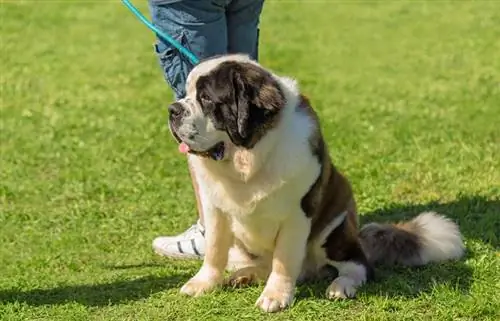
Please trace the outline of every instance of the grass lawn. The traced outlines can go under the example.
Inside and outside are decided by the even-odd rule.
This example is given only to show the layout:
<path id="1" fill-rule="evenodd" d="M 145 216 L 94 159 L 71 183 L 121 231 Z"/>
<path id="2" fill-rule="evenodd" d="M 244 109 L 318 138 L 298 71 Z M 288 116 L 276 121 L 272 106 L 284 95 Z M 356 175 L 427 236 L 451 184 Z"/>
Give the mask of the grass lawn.
<path id="1" fill-rule="evenodd" d="M 152 49 L 153 35 L 117 1 L 17 1 L 3 1 L 0 8 L 1 47 L 0 278 L 0 320 L 447 320 L 500 320 L 500 17 L 500 1 L 410 2 L 266 1 L 261 28 L 261 63 L 277 71 L 297 78 L 321 116 L 324 133 L 336 165 L 352 180 L 363 222 L 407 218 L 425 210 L 437 210 L 458 221 L 465 238 L 467 254 L 463 261 L 412 269 L 377 269 L 377 282 L 361 287 L 356 300 L 331 302 L 323 298 L 327 283 L 300 287 L 293 307 L 281 314 L 265 315 L 253 306 L 263 287 L 220 291 L 197 300 L 178 295 L 179 287 L 196 272 L 201 262 L 180 262 L 158 257 L 151 251 L 151 240 L 157 235 L 179 233 L 195 221 L 195 205 L 184 159 L 166 129 L 166 106 L 172 99 Z M 146 0 L 134 2 L 147 14 Z"/>

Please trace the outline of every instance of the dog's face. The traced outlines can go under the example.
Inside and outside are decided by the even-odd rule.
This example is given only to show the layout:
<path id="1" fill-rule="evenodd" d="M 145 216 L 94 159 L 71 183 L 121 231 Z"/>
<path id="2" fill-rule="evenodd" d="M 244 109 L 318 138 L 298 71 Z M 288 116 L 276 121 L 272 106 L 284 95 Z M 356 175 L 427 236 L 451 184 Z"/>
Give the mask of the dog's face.
<path id="1" fill-rule="evenodd" d="M 242 56 L 224 56 L 205 61 L 196 66 L 188 76 L 186 87 L 186 97 L 181 99 L 169 106 L 169 127 L 174 137 L 188 146 L 191 153 L 200 154 L 217 159 L 224 159 L 224 149 L 229 144 L 242 148 L 251 149 L 264 136 L 266 132 L 274 127 L 279 120 L 280 112 L 286 103 L 284 94 L 273 75 L 257 64 Z"/>

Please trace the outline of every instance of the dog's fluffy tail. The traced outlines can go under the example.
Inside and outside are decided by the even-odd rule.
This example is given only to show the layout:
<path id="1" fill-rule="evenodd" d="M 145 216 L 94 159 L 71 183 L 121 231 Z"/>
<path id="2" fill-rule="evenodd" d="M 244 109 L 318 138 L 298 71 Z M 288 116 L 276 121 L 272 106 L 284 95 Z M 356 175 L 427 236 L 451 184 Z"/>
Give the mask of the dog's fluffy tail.
<path id="1" fill-rule="evenodd" d="M 425 212 L 410 221 L 394 224 L 386 224 L 370 223 L 362 227 L 359 234 L 360 241 L 369 261 L 375 264 L 399 264 L 409 266 L 415 266 L 424 265 L 428 263 L 457 259 L 461 257 L 464 253 L 464 248 L 462 237 L 456 224 L 445 217 L 432 212 Z"/>

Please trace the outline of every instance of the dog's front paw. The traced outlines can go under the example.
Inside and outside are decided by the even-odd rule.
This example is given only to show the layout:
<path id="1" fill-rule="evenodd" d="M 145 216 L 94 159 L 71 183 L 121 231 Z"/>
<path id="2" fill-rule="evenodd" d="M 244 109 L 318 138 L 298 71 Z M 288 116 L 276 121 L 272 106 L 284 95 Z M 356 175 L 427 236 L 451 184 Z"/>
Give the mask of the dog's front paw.
<path id="1" fill-rule="evenodd" d="M 276 312 L 284 309 L 291 305 L 294 295 L 294 290 L 282 291 L 274 289 L 264 289 L 264 291 L 259 298 L 255 304 L 260 307 L 264 312 Z"/>
<path id="2" fill-rule="evenodd" d="M 193 297 L 197 297 L 209 292 L 215 288 L 219 283 L 215 280 L 208 279 L 206 278 L 202 278 L 195 276 L 183 285 L 180 291 L 183 294 L 188 295 Z"/>
<path id="3" fill-rule="evenodd" d="M 354 297 L 356 293 L 356 289 L 354 280 L 344 276 L 340 276 L 335 279 L 330 285 L 327 289 L 326 296 L 330 299 L 335 299 L 342 298 L 340 299 L 350 298 Z"/>

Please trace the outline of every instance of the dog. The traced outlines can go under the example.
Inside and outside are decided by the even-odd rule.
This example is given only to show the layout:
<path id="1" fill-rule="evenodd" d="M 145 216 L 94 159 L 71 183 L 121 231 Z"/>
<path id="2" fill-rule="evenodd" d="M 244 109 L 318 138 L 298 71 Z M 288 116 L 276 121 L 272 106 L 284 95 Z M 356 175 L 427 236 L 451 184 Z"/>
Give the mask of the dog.
<path id="1" fill-rule="evenodd" d="M 326 297 L 333 299 L 354 297 L 358 287 L 373 278 L 375 265 L 380 263 L 416 266 L 461 258 L 464 252 L 464 245 L 457 225 L 446 217 L 432 212 L 422 213 L 412 220 L 395 224 L 370 223 L 359 229 L 355 201 L 350 183 L 334 165 L 323 138 L 318 117 L 307 98 L 301 94 L 297 81 L 276 74 L 245 55 L 229 54 L 204 60 L 193 68 L 186 80 L 186 96 L 168 107 L 170 132 L 179 144 L 180 151 L 187 154 L 199 186 L 199 194 L 206 230 L 206 252 L 201 268 L 181 289 L 181 293 L 191 296 L 200 296 L 222 285 L 243 286 L 265 281 L 264 289 L 255 304 L 265 312 L 275 312 L 287 308 L 292 303 L 297 282 L 323 278 L 326 271 L 335 268 L 338 273 L 326 290 Z M 233 273 L 225 279 L 226 269 Z"/>

